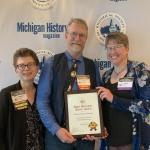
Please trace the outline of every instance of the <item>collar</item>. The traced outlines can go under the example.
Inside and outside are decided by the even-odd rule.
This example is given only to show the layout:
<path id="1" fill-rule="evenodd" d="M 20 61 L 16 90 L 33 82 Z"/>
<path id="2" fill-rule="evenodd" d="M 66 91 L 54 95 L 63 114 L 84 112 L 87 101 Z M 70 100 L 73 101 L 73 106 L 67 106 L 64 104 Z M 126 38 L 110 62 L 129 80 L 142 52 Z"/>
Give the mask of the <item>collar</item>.
<path id="1" fill-rule="evenodd" d="M 66 55 L 68 61 L 72 61 L 72 59 L 74 59 L 69 53 L 68 51 L 65 51 L 65 55 Z M 82 61 L 83 63 L 83 56 L 81 55 L 77 60 L 76 58 L 77 62 L 81 63 Z"/>

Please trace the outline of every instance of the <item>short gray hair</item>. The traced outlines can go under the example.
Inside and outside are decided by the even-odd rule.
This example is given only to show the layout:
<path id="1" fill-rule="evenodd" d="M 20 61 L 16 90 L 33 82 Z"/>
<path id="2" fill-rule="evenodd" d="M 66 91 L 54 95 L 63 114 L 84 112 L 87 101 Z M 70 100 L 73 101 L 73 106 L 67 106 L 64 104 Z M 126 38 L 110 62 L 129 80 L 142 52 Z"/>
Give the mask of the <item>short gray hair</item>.
<path id="1" fill-rule="evenodd" d="M 71 19 L 68 24 L 67 26 L 67 30 L 68 32 L 68 27 L 73 23 L 81 24 L 84 25 L 88 33 L 88 26 L 85 20 L 84 20 L 80 18 L 71 18 Z"/>

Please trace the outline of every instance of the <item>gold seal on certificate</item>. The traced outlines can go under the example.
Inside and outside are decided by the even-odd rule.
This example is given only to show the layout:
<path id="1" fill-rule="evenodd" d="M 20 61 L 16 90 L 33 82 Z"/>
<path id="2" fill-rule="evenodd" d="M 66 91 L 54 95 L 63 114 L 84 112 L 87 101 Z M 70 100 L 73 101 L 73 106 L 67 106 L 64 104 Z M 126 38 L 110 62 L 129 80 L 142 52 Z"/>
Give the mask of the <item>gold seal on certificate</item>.
<path id="1" fill-rule="evenodd" d="M 101 105 L 101 101 L 100 101 L 96 90 L 82 90 L 84 91 L 66 92 L 65 93 L 65 99 L 66 117 L 66 126 L 69 131 L 73 136 L 78 137 L 82 137 L 88 134 L 91 135 L 98 136 L 102 133 L 103 129 L 103 123 Z"/>

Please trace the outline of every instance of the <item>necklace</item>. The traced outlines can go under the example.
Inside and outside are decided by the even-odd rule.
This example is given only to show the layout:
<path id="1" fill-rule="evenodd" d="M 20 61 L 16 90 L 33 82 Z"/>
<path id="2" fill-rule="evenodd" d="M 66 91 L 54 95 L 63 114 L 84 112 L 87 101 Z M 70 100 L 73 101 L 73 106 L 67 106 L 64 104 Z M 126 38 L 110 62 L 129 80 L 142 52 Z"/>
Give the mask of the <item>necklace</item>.
<path id="1" fill-rule="evenodd" d="M 118 77 L 123 73 L 126 71 L 127 71 L 127 67 L 125 67 L 122 69 L 118 72 L 117 73 L 115 69 L 113 70 L 116 76 Z"/>

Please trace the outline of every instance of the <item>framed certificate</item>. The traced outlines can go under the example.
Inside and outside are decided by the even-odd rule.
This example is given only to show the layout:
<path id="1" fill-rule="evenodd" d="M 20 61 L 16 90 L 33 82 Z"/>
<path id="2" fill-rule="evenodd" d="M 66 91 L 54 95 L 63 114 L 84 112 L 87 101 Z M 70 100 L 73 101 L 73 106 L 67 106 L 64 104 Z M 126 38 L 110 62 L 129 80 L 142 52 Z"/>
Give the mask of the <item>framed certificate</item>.
<path id="1" fill-rule="evenodd" d="M 99 98 L 96 90 L 82 90 L 84 91 L 66 92 L 65 93 L 65 101 L 66 119 L 66 126 L 68 130 L 73 136 L 78 137 L 82 137 L 88 134 L 89 135 L 100 136 L 100 135 L 103 130 L 103 122 L 102 115 L 101 102 Z"/>

